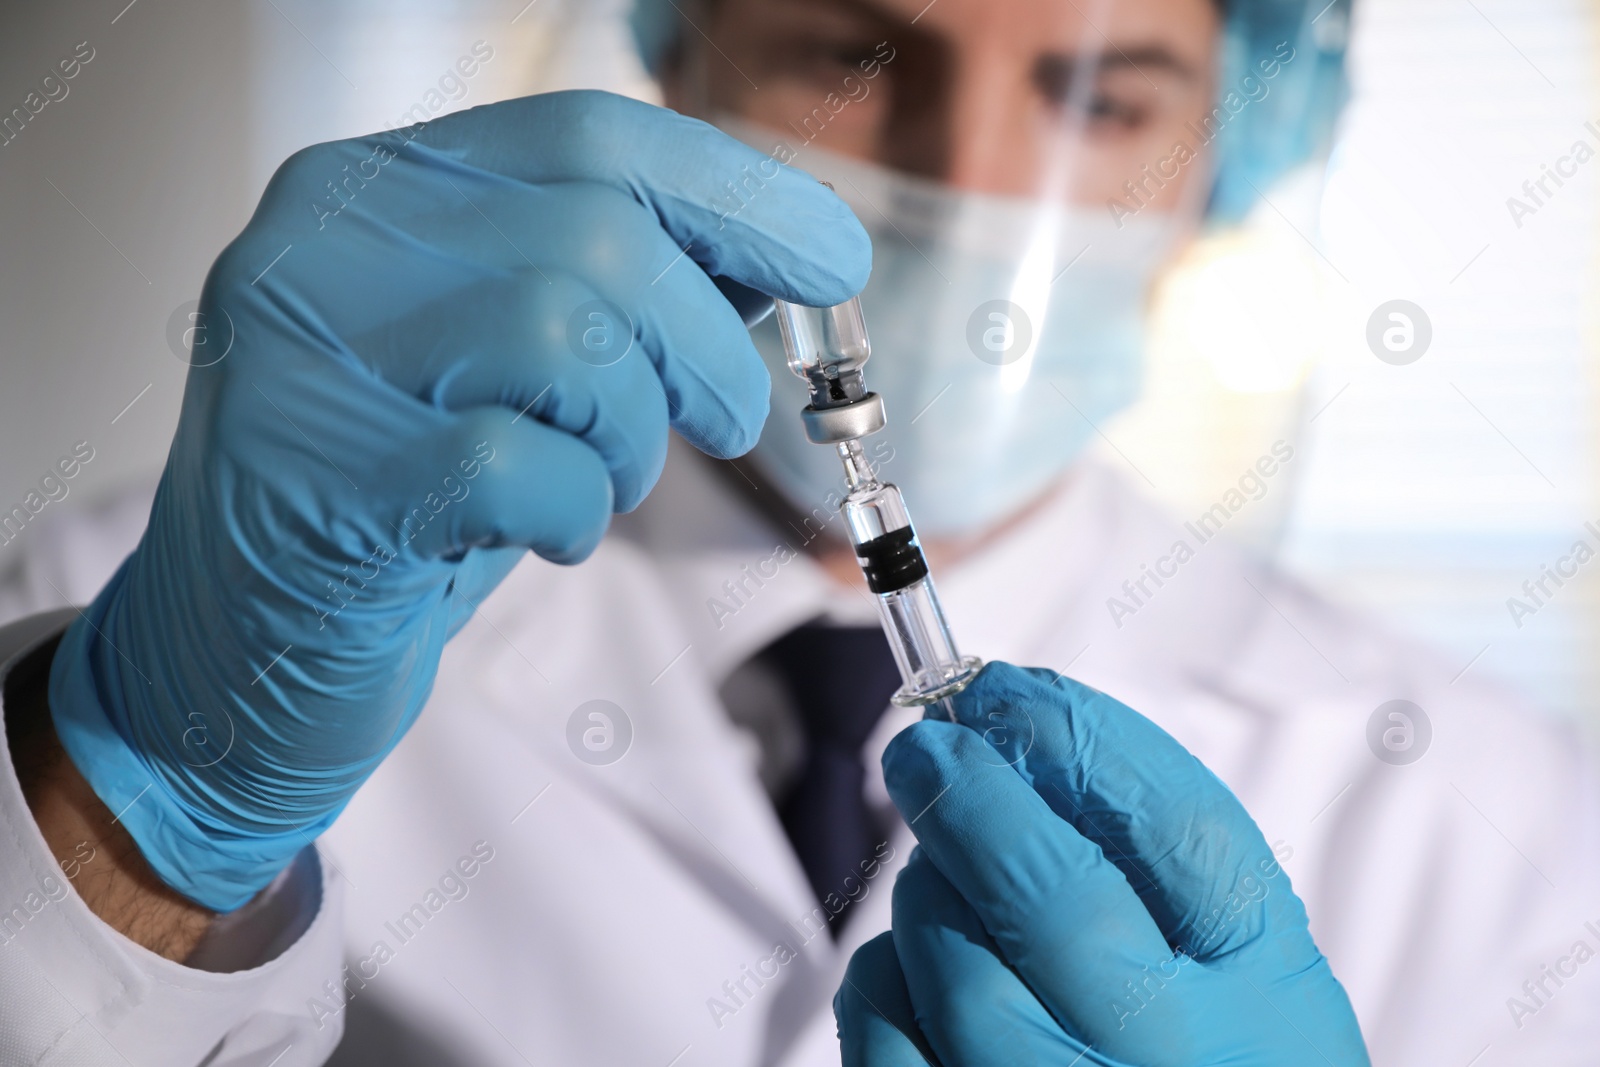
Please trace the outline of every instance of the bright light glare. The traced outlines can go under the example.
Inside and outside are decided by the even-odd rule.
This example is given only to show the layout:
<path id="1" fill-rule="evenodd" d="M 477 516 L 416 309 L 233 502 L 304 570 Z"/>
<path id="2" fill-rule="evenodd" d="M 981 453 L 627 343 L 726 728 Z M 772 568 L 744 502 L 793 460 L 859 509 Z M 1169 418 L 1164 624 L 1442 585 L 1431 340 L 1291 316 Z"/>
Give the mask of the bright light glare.
<path id="1" fill-rule="evenodd" d="M 1152 341 L 1163 354 L 1199 357 L 1226 390 L 1242 393 L 1282 392 L 1299 386 L 1318 353 L 1320 324 L 1325 318 L 1319 274 L 1312 252 L 1289 248 L 1269 235 L 1244 233 L 1217 236 L 1202 241 L 1165 277 L 1152 310 Z"/>
<path id="2" fill-rule="evenodd" d="M 1056 238 L 1059 220 L 1059 208 L 1051 207 L 1039 220 L 1014 280 L 1008 299 L 1026 314 L 1032 326 L 1032 334 L 1027 349 L 1016 359 L 1000 368 L 999 384 L 1003 393 L 1013 394 L 1020 390 L 1029 380 L 1040 336 L 1044 328 L 1057 251 Z"/>

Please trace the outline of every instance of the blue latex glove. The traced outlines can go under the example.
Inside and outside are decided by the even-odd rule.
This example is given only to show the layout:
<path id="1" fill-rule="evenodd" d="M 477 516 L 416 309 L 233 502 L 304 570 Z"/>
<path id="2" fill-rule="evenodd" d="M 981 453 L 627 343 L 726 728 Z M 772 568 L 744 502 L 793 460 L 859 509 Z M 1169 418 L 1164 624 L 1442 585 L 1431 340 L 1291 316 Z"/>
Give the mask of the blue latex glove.
<path id="1" fill-rule="evenodd" d="M 414 721 L 430 692 L 444 641 L 528 548 L 555 562 L 578 562 L 595 549 L 613 512 L 634 508 L 654 484 L 664 463 L 669 425 L 706 453 L 728 458 L 752 447 L 765 418 L 770 382 L 729 294 L 769 293 L 812 306 L 838 303 L 860 290 L 870 268 L 870 243 L 846 206 L 808 176 L 783 169 L 705 124 L 610 94 L 574 91 L 495 104 L 392 133 L 315 146 L 296 154 L 276 173 L 250 223 L 215 262 L 202 295 L 205 338 L 188 378 L 180 422 L 144 539 L 58 649 L 49 694 L 63 747 L 167 883 L 196 902 L 224 911 L 244 903 L 330 822 Z M 745 207 L 731 213 L 728 186 L 745 188 Z"/>
<path id="2" fill-rule="evenodd" d="M 1200 763 L 1154 724 L 1108 696 L 1050 672 L 992 662 L 955 702 L 960 725 L 927 719 L 896 736 L 883 757 L 889 792 L 921 842 L 893 890 L 893 929 L 857 951 L 835 1002 L 846 1067 L 1005 1064 L 1274 1067 L 1290 1064 L 1364 1065 L 1369 1062 L 1352 1006 L 1310 936 L 1305 911 L 1271 849 L 1233 794 Z"/>

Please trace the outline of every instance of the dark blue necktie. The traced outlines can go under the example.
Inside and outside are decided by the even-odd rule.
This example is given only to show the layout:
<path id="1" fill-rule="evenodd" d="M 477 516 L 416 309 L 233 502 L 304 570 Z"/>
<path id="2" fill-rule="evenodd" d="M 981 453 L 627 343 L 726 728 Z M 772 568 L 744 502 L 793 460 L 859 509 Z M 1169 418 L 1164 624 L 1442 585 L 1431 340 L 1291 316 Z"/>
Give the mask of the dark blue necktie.
<path id="1" fill-rule="evenodd" d="M 887 838 L 865 802 L 862 748 L 880 719 L 901 679 L 886 638 L 878 627 L 833 627 L 809 622 L 769 645 L 758 657 L 780 677 L 794 701 L 807 741 L 807 755 L 798 781 L 778 806 L 779 815 L 819 902 L 827 903 L 831 894 L 838 909 L 829 926 L 836 938 L 848 911 L 849 895 L 862 880 L 863 865 Z"/>

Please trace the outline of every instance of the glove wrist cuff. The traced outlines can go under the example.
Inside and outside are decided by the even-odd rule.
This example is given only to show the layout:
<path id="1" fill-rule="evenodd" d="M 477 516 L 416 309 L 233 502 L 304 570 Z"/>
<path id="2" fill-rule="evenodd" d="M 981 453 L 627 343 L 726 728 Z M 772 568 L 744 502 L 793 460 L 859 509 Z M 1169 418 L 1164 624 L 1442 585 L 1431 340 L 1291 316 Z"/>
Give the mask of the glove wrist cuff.
<path id="1" fill-rule="evenodd" d="M 152 767 L 123 732 L 126 721 L 120 672 L 126 665 L 106 634 L 110 606 L 124 583 L 126 563 L 91 606 L 68 628 L 55 654 L 50 677 L 49 702 L 56 733 L 65 753 L 117 823 L 125 828 L 156 875 L 176 892 L 213 911 L 230 912 L 245 904 L 264 888 L 322 828 L 291 829 L 282 834 L 243 837 L 223 827 L 206 825 L 170 792 L 159 769 Z M 148 684 L 159 687 L 159 671 Z"/>

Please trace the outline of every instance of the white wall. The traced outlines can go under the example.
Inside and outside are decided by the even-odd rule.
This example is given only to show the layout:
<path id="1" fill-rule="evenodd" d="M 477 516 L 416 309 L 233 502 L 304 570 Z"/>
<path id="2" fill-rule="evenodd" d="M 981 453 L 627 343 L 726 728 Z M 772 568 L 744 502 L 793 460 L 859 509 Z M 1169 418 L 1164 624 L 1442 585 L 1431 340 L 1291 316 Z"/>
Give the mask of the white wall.
<path id="1" fill-rule="evenodd" d="M 131 476 L 159 469 L 176 416 L 185 368 L 165 342 L 167 317 L 179 303 L 196 297 L 205 271 L 220 245 L 242 226 L 252 205 L 250 130 L 240 120 L 248 98 L 252 54 L 244 39 L 245 11 L 240 5 L 145 1 L 117 16 L 121 5 L 7 4 L 0 18 L 0 112 L 21 105 L 40 79 L 81 42 L 88 42 L 94 56 L 69 83 L 66 98 L 47 104 L 13 141 L 0 147 L 0 507 L 8 510 L 76 441 L 89 441 L 96 455 L 57 508 L 70 508 Z M 148 386 L 148 392 L 113 424 L 112 420 Z"/>
<path id="2" fill-rule="evenodd" d="M 630 74 L 584 33 L 577 46 L 551 52 L 551 26 L 600 5 L 518 0 L 334 3 L 311 0 L 140 0 L 131 6 L 36 3 L 0 5 L 0 115 L 21 104 L 40 78 L 87 40 L 94 57 L 0 154 L 0 510 L 15 505 L 74 443 L 87 440 L 96 454 L 53 510 L 72 510 L 129 481 L 158 475 L 177 416 L 186 367 L 169 344 L 169 317 L 197 296 L 212 258 L 244 224 L 277 162 L 304 144 L 388 128 L 437 85 L 440 75 L 478 39 L 495 49 L 494 58 L 439 113 L 535 90 L 542 75 L 576 83 Z"/>

